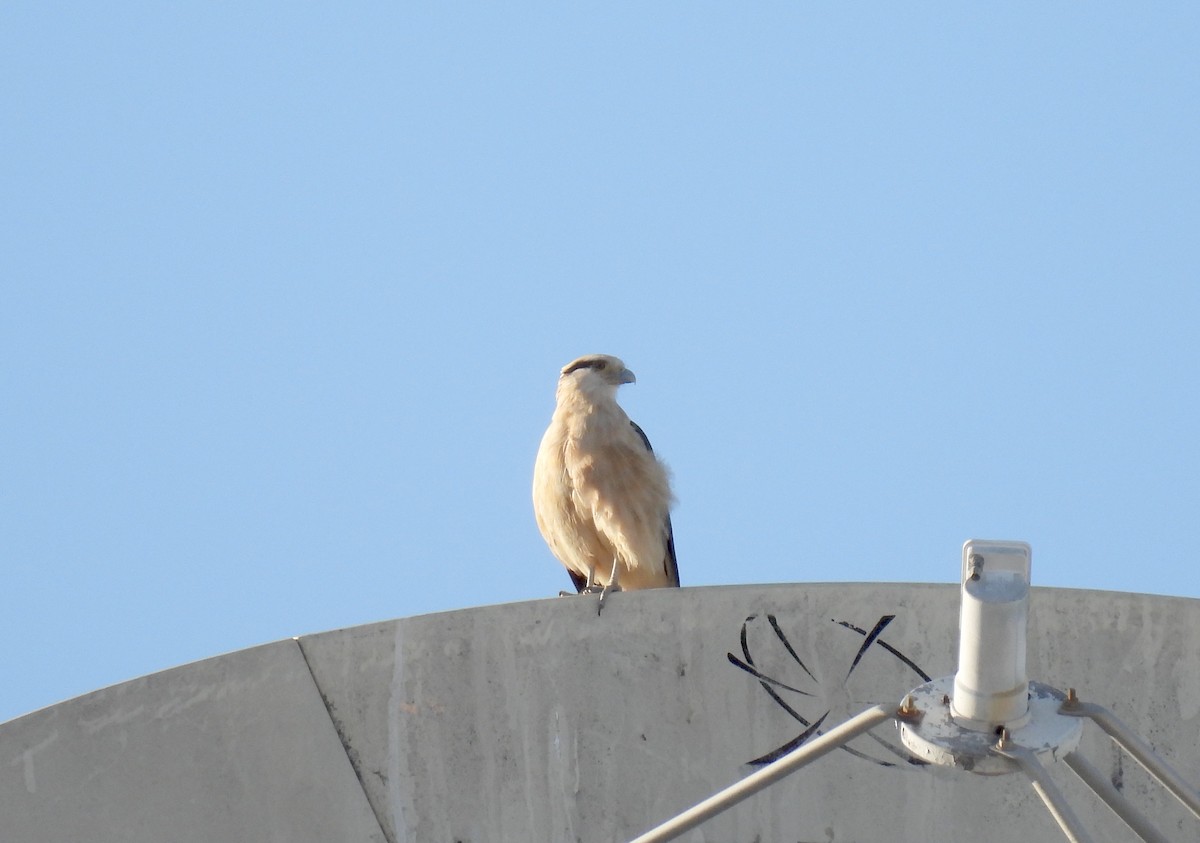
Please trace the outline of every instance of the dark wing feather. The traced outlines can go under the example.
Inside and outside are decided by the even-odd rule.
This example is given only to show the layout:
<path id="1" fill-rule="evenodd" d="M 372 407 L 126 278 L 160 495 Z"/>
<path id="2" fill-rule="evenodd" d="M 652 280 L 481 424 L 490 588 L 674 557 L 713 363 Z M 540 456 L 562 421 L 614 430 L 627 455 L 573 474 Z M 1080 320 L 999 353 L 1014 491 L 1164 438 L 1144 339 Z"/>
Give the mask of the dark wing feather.
<path id="1" fill-rule="evenodd" d="M 680 587 L 680 580 L 673 538 L 673 530 L 669 514 L 666 519 L 667 539 L 666 555 L 664 561 L 664 567 L 673 586 Z"/>
<path id="2" fill-rule="evenodd" d="M 647 436 L 641 428 L 634 422 L 630 419 L 630 425 L 640 438 L 649 452 L 653 453 L 653 449 Z"/>
<path id="3" fill-rule="evenodd" d="M 673 537 L 673 529 L 669 514 L 666 518 L 666 534 L 667 538 L 666 553 L 664 559 L 664 569 L 673 586 L 679 587 L 680 580 Z M 647 436 L 637 423 L 630 420 L 630 424 L 642 441 L 649 452 L 653 454 L 653 449 Z"/>
<path id="4" fill-rule="evenodd" d="M 587 578 L 569 569 L 567 571 L 577 592 L 582 593 L 587 584 Z"/>

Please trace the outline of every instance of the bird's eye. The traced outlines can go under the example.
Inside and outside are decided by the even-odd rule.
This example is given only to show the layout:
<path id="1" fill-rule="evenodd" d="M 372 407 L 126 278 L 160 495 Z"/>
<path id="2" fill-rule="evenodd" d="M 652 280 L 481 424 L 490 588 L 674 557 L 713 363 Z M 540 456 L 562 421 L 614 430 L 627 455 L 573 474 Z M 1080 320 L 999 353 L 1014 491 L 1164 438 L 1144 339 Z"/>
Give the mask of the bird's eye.
<path id="1" fill-rule="evenodd" d="M 605 369 L 607 365 L 606 361 L 599 361 L 595 364 L 594 368 L 600 371 Z"/>

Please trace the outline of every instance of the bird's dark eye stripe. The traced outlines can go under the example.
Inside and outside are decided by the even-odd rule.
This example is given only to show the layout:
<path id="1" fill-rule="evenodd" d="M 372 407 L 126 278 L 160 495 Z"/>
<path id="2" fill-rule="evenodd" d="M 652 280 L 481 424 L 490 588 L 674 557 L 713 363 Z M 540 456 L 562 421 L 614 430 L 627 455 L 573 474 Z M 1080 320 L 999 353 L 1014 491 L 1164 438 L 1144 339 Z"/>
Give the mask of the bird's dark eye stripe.
<path id="1" fill-rule="evenodd" d="M 577 370 L 587 368 L 603 369 L 606 365 L 606 361 L 585 359 L 576 362 L 567 368 L 563 370 L 562 375 L 567 375 Z"/>

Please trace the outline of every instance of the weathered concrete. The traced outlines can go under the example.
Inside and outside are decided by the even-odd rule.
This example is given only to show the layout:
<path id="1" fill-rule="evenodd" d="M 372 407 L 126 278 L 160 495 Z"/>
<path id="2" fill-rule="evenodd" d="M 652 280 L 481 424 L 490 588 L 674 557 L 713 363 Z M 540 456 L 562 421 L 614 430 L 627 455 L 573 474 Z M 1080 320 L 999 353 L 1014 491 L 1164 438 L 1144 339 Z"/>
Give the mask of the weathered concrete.
<path id="1" fill-rule="evenodd" d="M 958 586 L 817 584 L 682 589 L 612 595 L 599 618 L 589 597 L 560 598 L 430 615 L 315 635 L 288 642 L 238 653 L 117 686 L 0 726 L 0 840 L 259 840 L 501 841 L 609 841 L 629 839 L 753 770 L 746 762 L 778 749 L 819 719 L 828 728 L 874 703 L 896 700 L 927 677 L 953 673 L 957 635 Z M 1059 839 L 1059 831 L 1023 779 L 953 775 L 912 764 L 889 724 L 686 835 L 688 841 L 1014 841 Z M 1029 676 L 1109 707 L 1140 732 L 1191 782 L 1200 781 L 1200 601 L 1113 593 L 1034 589 L 1031 610 Z M 1200 824 L 1089 724 L 1082 749 L 1172 839 L 1200 839 Z M 1061 763 L 1051 770 L 1098 841 L 1130 839 L 1128 833 Z"/>
<path id="2" fill-rule="evenodd" d="M 296 642 L 290 639 L 158 673 L 66 702 L 0 726 L 0 842 L 9 843 L 200 843 L 336 841 L 382 843 L 385 839 L 342 748 Z"/>

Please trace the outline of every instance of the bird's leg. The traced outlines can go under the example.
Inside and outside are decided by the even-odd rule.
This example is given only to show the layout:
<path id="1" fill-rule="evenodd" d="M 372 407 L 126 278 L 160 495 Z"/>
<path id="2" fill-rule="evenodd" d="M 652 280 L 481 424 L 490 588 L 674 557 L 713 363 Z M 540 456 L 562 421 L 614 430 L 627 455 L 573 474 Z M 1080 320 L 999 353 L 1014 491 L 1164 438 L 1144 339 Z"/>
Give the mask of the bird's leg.
<path id="1" fill-rule="evenodd" d="M 601 589 L 596 583 L 596 576 L 595 578 L 596 566 L 594 562 L 589 566 L 585 584 L 580 588 L 578 588 L 577 593 L 584 594 L 598 593 Z M 562 591 L 559 596 L 570 596 L 575 593 Z"/>
<path id="2" fill-rule="evenodd" d="M 585 583 L 583 587 L 579 589 L 579 593 L 585 593 L 587 594 L 598 593 L 601 589 L 596 579 L 596 566 L 593 562 L 589 567 Z"/>
<path id="3" fill-rule="evenodd" d="M 611 592 L 621 590 L 618 583 L 619 557 L 614 554 L 613 564 L 608 583 L 601 589 L 599 598 L 597 614 L 601 614 L 606 596 Z"/>

